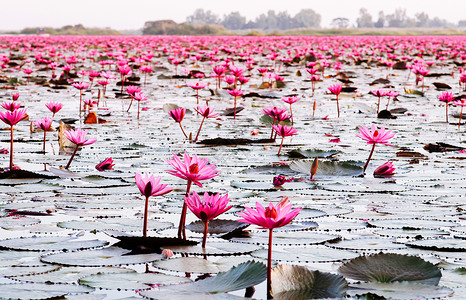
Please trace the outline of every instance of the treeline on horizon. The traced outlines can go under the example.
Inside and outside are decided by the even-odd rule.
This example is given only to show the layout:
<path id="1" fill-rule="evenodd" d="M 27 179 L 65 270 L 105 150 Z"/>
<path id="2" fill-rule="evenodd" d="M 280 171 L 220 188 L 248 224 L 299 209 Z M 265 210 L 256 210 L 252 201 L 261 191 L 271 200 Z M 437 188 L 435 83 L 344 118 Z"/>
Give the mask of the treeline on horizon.
<path id="1" fill-rule="evenodd" d="M 221 17 L 208 10 L 200 9 L 195 10 L 193 14 L 187 17 L 186 22 L 191 25 L 220 25 L 229 30 L 249 30 L 253 29 L 270 31 L 271 30 L 287 30 L 299 28 L 321 28 L 322 16 L 318 13 L 311 9 L 302 9 L 296 15 L 292 16 L 286 11 L 275 12 L 274 10 L 270 10 L 266 13 L 260 15 L 253 20 L 248 20 L 237 11 L 230 12 L 230 13 Z M 376 17 L 372 16 L 366 8 L 361 8 L 358 16 L 354 23 L 344 16 L 333 19 L 330 26 L 334 28 L 443 28 L 466 27 L 466 20 L 461 20 L 456 24 L 447 21 L 438 17 L 431 18 L 427 13 L 423 12 L 416 13 L 414 16 L 408 16 L 406 10 L 402 8 L 398 8 L 392 13 L 387 14 L 381 10 Z"/>

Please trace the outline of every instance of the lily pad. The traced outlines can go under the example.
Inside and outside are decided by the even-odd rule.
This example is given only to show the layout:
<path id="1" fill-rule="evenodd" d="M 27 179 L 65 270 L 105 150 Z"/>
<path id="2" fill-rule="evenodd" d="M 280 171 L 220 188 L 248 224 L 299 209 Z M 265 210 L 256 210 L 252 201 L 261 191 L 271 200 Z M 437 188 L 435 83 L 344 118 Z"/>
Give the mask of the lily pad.
<path id="1" fill-rule="evenodd" d="M 286 247 L 279 249 L 273 249 L 272 259 L 276 261 L 283 262 L 296 263 L 294 262 L 316 263 L 333 262 L 340 261 L 357 257 L 359 254 L 351 251 L 335 249 L 323 246 L 314 246 L 312 247 Z M 252 253 L 252 256 L 264 259 L 267 259 L 268 255 L 268 249 L 262 249 Z"/>
<path id="2" fill-rule="evenodd" d="M 445 298 L 451 296 L 454 292 L 453 290 L 445 287 L 421 284 L 417 283 L 407 282 L 383 283 L 360 283 L 351 285 L 351 289 L 347 292 L 349 296 L 357 297 L 355 296 L 375 295 L 384 299 L 398 299 L 402 300 L 419 299 L 436 299 Z"/>
<path id="3" fill-rule="evenodd" d="M 16 284 L 0 284 L 0 298 L 7 299 L 41 299 L 60 298 L 70 294 L 80 294 L 89 293 L 95 290 L 89 287 L 79 285 L 59 284 L 31 283 L 18 283 Z"/>
<path id="4" fill-rule="evenodd" d="M 250 253 L 257 250 L 261 248 L 261 247 L 253 245 L 227 242 L 211 242 L 207 243 L 205 248 L 202 248 L 201 245 L 189 246 L 176 246 L 164 247 L 171 250 L 175 253 L 187 254 L 194 255 L 215 255 L 213 256 L 221 255 L 219 256 L 228 255 L 242 255 Z"/>
<path id="5" fill-rule="evenodd" d="M 161 269 L 171 271 L 191 273 L 214 273 L 225 272 L 234 266 L 249 261 L 251 257 L 243 256 L 234 256 L 230 257 L 222 257 L 214 261 L 210 258 L 207 260 L 203 258 L 195 257 L 180 257 L 163 260 L 153 263 L 154 266 Z"/>
<path id="6" fill-rule="evenodd" d="M 274 299 L 281 299 L 285 300 L 298 299 L 311 299 L 334 298 L 340 298 L 345 296 L 348 284 L 342 276 L 318 271 L 312 271 L 303 266 L 289 265 L 279 265 L 272 270 L 271 279 L 272 284 L 271 291 Z"/>
<path id="7" fill-rule="evenodd" d="M 358 163 L 353 161 L 319 161 L 319 164 L 316 176 L 359 176 L 363 174 L 362 163 Z M 310 171 L 312 166 L 313 160 L 295 160 L 290 165 L 290 169 L 303 174 L 310 175 Z"/>
<path id="8" fill-rule="evenodd" d="M 175 285 L 164 287 L 160 287 L 156 290 L 145 291 L 141 292 L 141 296 L 153 299 L 171 299 L 173 295 L 188 297 L 193 300 L 192 297 L 198 297 L 193 299 L 206 299 L 201 297 L 203 297 L 207 294 L 214 294 L 221 299 L 223 293 L 244 289 L 258 284 L 262 282 L 266 279 L 266 268 L 264 264 L 257 262 L 249 261 L 232 268 L 228 272 L 220 273 L 217 276 L 198 281 L 194 283 Z"/>
<path id="9" fill-rule="evenodd" d="M 329 244 L 328 246 L 333 248 L 359 251 L 365 250 L 378 251 L 387 250 L 404 249 L 407 247 L 402 244 L 397 244 L 392 241 L 388 239 L 376 238 L 358 238 L 354 239 L 343 240 L 338 243 L 334 244 Z"/>
<path id="10" fill-rule="evenodd" d="M 342 151 L 336 150 L 330 150 L 310 149 L 305 150 L 301 149 L 297 149 L 295 150 L 291 150 L 287 152 L 287 155 L 291 158 L 313 158 L 317 157 L 320 158 L 328 158 L 332 157 L 341 152 Z"/>
<path id="11" fill-rule="evenodd" d="M 208 228 L 208 233 L 212 235 L 221 235 L 241 231 L 249 226 L 249 224 L 243 223 L 233 220 L 214 219 L 209 221 Z M 185 228 L 197 233 L 204 233 L 204 221 L 198 220 L 194 222 L 187 225 Z"/>
<path id="12" fill-rule="evenodd" d="M 407 245 L 414 248 L 418 248 L 423 249 L 437 251 L 455 251 L 462 252 L 466 251 L 466 240 L 461 239 L 445 238 L 437 238 L 435 239 L 428 239 L 410 242 L 405 245 Z"/>
<path id="13" fill-rule="evenodd" d="M 0 220 L 0 227 L 4 229 L 10 229 L 20 227 L 32 226 L 41 222 L 39 219 L 35 218 L 20 216 L 11 216 L 7 217 L 1 217 Z"/>
<path id="14" fill-rule="evenodd" d="M 83 277 L 88 276 L 93 274 L 104 273 L 120 273 L 128 270 L 117 268 L 109 267 L 105 268 L 85 267 L 58 267 L 53 272 L 49 272 L 40 274 L 36 274 L 19 276 L 14 277 L 14 279 L 23 282 L 43 283 L 52 284 L 78 284 L 78 280 Z"/>
<path id="15" fill-rule="evenodd" d="M 18 250 L 31 251 L 40 251 L 79 250 L 101 247 L 108 245 L 108 241 L 96 240 L 81 240 L 73 237 L 65 236 L 33 236 L 33 237 L 9 239 L 3 240 L 0 241 L 0 249 Z"/>
<path id="16" fill-rule="evenodd" d="M 323 234 L 306 231 L 295 231 L 291 232 L 273 232 L 273 245 L 293 245 L 291 246 L 299 245 L 311 245 L 322 244 L 328 242 L 333 242 L 338 240 L 342 237 L 338 235 Z M 259 232 L 253 234 L 248 238 L 232 238 L 231 241 L 242 243 L 247 243 L 259 245 L 268 245 L 268 232 Z"/>
<path id="17" fill-rule="evenodd" d="M 418 257 L 413 256 L 389 253 L 381 253 L 373 255 L 357 257 L 342 265 L 337 271 L 347 278 L 363 281 L 377 282 L 386 283 L 406 281 L 410 281 L 425 284 L 434 285 L 438 284 L 442 275 L 438 267 Z"/>
<path id="18" fill-rule="evenodd" d="M 138 218 L 102 218 L 104 219 L 88 220 L 76 220 L 60 222 L 57 225 L 62 228 L 70 229 L 79 230 L 91 231 L 96 230 L 100 231 L 113 230 L 125 232 L 138 232 L 142 230 L 143 220 Z M 159 220 L 149 219 L 148 222 L 148 230 L 152 231 L 166 229 L 172 227 L 174 223 L 167 222 L 163 222 Z"/>
<path id="19" fill-rule="evenodd" d="M 167 285 L 191 282 L 192 281 L 188 278 L 155 273 L 137 273 L 136 271 L 124 270 L 124 272 L 114 273 L 101 273 L 87 276 L 83 278 L 79 279 L 79 283 L 83 285 L 101 289 L 114 290 L 147 290 L 154 286 Z"/>
<path id="20" fill-rule="evenodd" d="M 162 259 L 162 255 L 154 253 L 148 254 L 139 254 L 131 255 L 129 250 L 113 247 L 103 249 L 61 253 L 47 255 L 42 257 L 41 260 L 46 263 L 57 264 L 68 266 L 97 267 L 130 265 L 147 263 Z"/>
<path id="21" fill-rule="evenodd" d="M 455 223 L 451 222 L 441 221 L 435 220 L 413 219 L 387 219 L 383 220 L 378 220 L 368 221 L 369 225 L 375 227 L 385 228 L 392 229 L 438 229 L 442 227 L 452 227 L 456 225 Z"/>

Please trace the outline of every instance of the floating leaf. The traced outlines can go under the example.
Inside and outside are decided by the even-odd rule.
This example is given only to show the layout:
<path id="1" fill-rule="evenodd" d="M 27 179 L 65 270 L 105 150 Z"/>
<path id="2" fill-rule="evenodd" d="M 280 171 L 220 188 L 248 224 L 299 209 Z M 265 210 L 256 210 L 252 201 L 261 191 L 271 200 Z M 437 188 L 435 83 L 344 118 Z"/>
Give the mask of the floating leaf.
<path id="1" fill-rule="evenodd" d="M 326 242 L 333 242 L 338 240 L 342 237 L 338 235 L 323 234 L 305 231 L 296 231 L 290 232 L 282 231 L 274 232 L 273 239 L 273 245 L 309 245 L 322 244 Z M 268 245 L 268 232 L 259 232 L 253 234 L 248 238 L 232 238 L 231 241 L 242 243 L 248 243 L 260 245 Z"/>
<path id="2" fill-rule="evenodd" d="M 251 257 L 243 256 L 234 256 L 230 257 L 222 257 L 216 260 L 217 261 L 212 261 L 213 258 L 206 259 L 197 257 L 181 257 L 173 258 L 165 260 L 158 261 L 153 264 L 156 267 L 164 270 L 180 272 L 193 273 L 216 273 L 228 271 L 231 268 L 236 265 L 249 261 Z"/>
<path id="3" fill-rule="evenodd" d="M 319 263 L 340 261 L 357 257 L 359 254 L 351 251 L 335 249 L 322 246 L 314 246 L 312 247 L 285 247 L 281 249 L 273 249 L 273 260 L 286 262 L 293 263 L 297 261 L 301 262 L 312 263 Z M 252 253 L 252 256 L 264 259 L 267 259 L 268 255 L 268 249 L 262 249 Z"/>
<path id="4" fill-rule="evenodd" d="M 59 222 L 57 225 L 61 228 L 65 228 L 69 229 L 91 231 L 96 230 L 101 231 L 112 230 L 130 232 L 136 232 L 141 231 L 142 227 L 143 220 L 136 218 L 104 218 L 106 219 L 88 220 L 75 220 Z M 162 222 L 159 220 L 150 219 L 148 222 L 148 229 L 151 231 L 160 230 L 172 227 L 174 223 L 166 222 Z"/>
<path id="5" fill-rule="evenodd" d="M 320 176 L 358 176 L 363 174 L 362 163 L 358 163 L 353 161 L 319 161 L 318 174 Z M 314 160 L 294 160 L 290 165 L 290 169 L 303 174 L 310 175 L 310 171 Z"/>
<path id="6" fill-rule="evenodd" d="M 437 238 L 435 239 L 429 239 L 409 242 L 409 243 L 405 244 L 411 247 L 423 249 L 437 251 L 453 251 L 466 252 L 466 240 L 461 239 L 445 238 Z"/>
<path id="7" fill-rule="evenodd" d="M 162 299 L 172 299 L 171 296 L 176 295 L 184 295 L 186 297 L 197 296 L 207 294 L 219 294 L 216 296 L 221 297 L 223 293 L 244 289 L 258 284 L 262 282 L 266 279 L 266 268 L 264 264 L 257 262 L 249 261 L 232 268 L 227 272 L 218 274 L 217 276 L 198 281 L 194 283 L 175 285 L 164 287 L 159 287 L 158 290 L 144 291 L 140 293 L 143 297 Z M 202 297 L 198 299 L 203 299 Z"/>
<path id="8" fill-rule="evenodd" d="M 20 227 L 33 226 L 31 225 L 39 224 L 41 221 L 39 219 L 35 218 L 20 216 L 10 216 L 8 217 L 0 217 L 0 227 L 4 229 L 10 229 Z"/>
<path id="9" fill-rule="evenodd" d="M 297 299 L 315 299 L 344 297 L 349 283 L 341 276 L 329 273 L 321 272 L 317 270 L 313 271 L 309 270 L 307 267 L 294 265 L 279 265 L 272 270 L 271 278 L 272 288 L 271 292 L 274 299 L 292 300 Z"/>
<path id="10" fill-rule="evenodd" d="M 61 253 L 47 255 L 41 258 L 41 261 L 48 263 L 57 264 L 68 266 L 98 267 L 111 266 L 117 266 L 147 263 L 162 259 L 162 255 L 153 253 L 149 254 L 139 254 L 131 255 L 129 250 L 113 247 L 103 249 Z"/>
<path id="11" fill-rule="evenodd" d="M 333 248 L 351 250 L 370 250 L 375 251 L 388 250 L 403 249 L 407 247 L 402 244 L 398 244 L 388 239 L 376 238 L 356 238 L 358 239 L 343 240 L 338 243 L 327 245 Z"/>
<path id="12" fill-rule="evenodd" d="M 100 289 L 117 290 L 147 290 L 154 286 L 177 284 L 190 282 L 192 281 L 188 278 L 155 273 L 137 273 L 136 271 L 128 270 L 123 270 L 122 272 L 116 273 L 100 273 L 92 275 L 79 279 L 80 284 Z"/>
<path id="13" fill-rule="evenodd" d="M 437 285 L 442 275 L 438 267 L 434 266 L 433 264 L 415 256 L 387 253 L 381 253 L 373 255 L 357 257 L 342 265 L 337 271 L 344 276 L 355 280 L 388 283 L 398 281 L 414 281 L 418 283 L 433 285 Z"/>
<path id="14" fill-rule="evenodd" d="M 341 151 L 337 150 L 330 150 L 310 149 L 305 150 L 301 149 L 295 149 L 297 150 L 292 150 L 287 152 L 287 155 L 291 158 L 316 158 L 314 157 L 322 158 L 329 158 L 334 156 L 339 153 L 341 153 Z"/>
<path id="15" fill-rule="evenodd" d="M 79 250 L 94 248 L 108 245 L 108 241 L 96 240 L 82 240 L 67 236 L 33 236 L 33 237 L 9 239 L 3 240 L 0 241 L 0 249 L 23 250 L 34 251 L 38 251 Z"/>
<path id="16" fill-rule="evenodd" d="M 13 279 L 23 282 L 45 283 L 50 284 L 78 284 L 78 280 L 83 277 L 88 276 L 93 274 L 104 273 L 114 273 L 129 272 L 125 269 L 109 267 L 105 268 L 98 268 L 92 267 L 88 268 L 84 267 L 58 267 L 56 271 L 39 274 L 30 275 L 22 276 L 17 276 Z"/>
<path id="17" fill-rule="evenodd" d="M 176 246 L 164 247 L 170 249 L 175 253 L 178 253 L 196 255 L 242 255 L 250 253 L 257 250 L 261 248 L 261 247 L 253 245 L 236 243 L 224 242 L 212 242 L 207 244 L 205 248 L 203 248 L 199 245 L 193 246 Z"/>
<path id="18" fill-rule="evenodd" d="M 408 282 L 378 283 L 373 282 L 369 283 L 360 283 L 351 285 L 351 289 L 346 292 L 352 297 L 368 295 L 373 299 L 374 295 L 388 299 L 410 300 L 413 299 L 436 299 L 445 298 L 452 295 L 454 291 L 445 287 L 421 284 L 417 283 Z"/>
<path id="19" fill-rule="evenodd" d="M 0 172 L 0 179 L 51 179 L 58 178 L 58 176 L 55 176 L 47 172 L 34 172 L 18 169 L 20 170 L 10 170 L 6 172 Z"/>
<path id="20" fill-rule="evenodd" d="M 146 237 L 134 236 L 114 235 L 110 235 L 120 241 L 114 245 L 114 246 L 130 250 L 134 253 L 161 253 L 164 246 L 169 248 L 177 246 L 193 246 L 199 243 L 195 241 L 186 240 L 178 238 L 162 237 Z"/>
<path id="21" fill-rule="evenodd" d="M 208 233 L 212 235 L 213 234 L 217 235 L 230 233 L 230 234 L 234 232 L 241 231 L 249 226 L 249 224 L 244 223 L 233 220 L 214 219 L 209 221 L 208 228 Z M 188 225 L 185 228 L 197 233 L 204 233 L 204 221 L 198 220 Z"/>
<path id="22" fill-rule="evenodd" d="M 413 89 L 409 89 L 405 88 L 404 91 L 405 89 L 405 94 L 410 94 L 415 95 L 424 96 L 424 93 L 421 91 Z"/>
<path id="23" fill-rule="evenodd" d="M 16 284 L 0 284 L 0 298 L 5 299 L 40 299 L 61 298 L 67 295 L 72 294 L 78 294 L 89 293 L 95 290 L 89 287 L 79 285 L 61 284 L 30 283 L 18 283 Z M 81 296 L 84 298 L 86 296 Z"/>

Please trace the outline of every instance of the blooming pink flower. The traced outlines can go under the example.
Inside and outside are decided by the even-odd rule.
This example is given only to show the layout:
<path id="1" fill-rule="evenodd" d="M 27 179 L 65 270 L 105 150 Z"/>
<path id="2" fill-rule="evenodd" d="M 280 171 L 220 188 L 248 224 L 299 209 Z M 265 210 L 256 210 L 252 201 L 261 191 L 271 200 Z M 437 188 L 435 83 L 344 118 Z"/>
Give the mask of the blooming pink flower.
<path id="1" fill-rule="evenodd" d="M 50 128 L 53 120 L 51 118 L 45 117 L 44 118 L 34 121 L 33 124 L 37 127 L 45 131 L 48 131 Z"/>
<path id="2" fill-rule="evenodd" d="M 5 123 L 8 125 L 12 126 L 17 124 L 19 121 L 23 120 L 26 116 L 26 109 L 18 110 L 20 109 L 13 111 L 0 112 L 0 119 Z"/>
<path id="3" fill-rule="evenodd" d="M 214 113 L 214 109 L 209 106 L 206 104 L 204 107 L 198 106 L 196 110 L 195 108 L 196 112 L 197 112 L 205 118 L 210 118 L 218 116 L 218 113 Z"/>
<path id="4" fill-rule="evenodd" d="M 273 128 L 278 134 L 279 135 L 283 137 L 289 136 L 297 134 L 298 131 L 297 130 L 292 128 L 293 127 L 288 127 L 285 125 L 277 124 L 279 125 L 274 125 L 272 126 Z"/>
<path id="5" fill-rule="evenodd" d="M 95 168 L 99 171 L 112 170 L 114 166 L 114 162 L 112 158 L 110 157 L 108 158 L 107 158 L 96 165 Z"/>
<path id="6" fill-rule="evenodd" d="M 5 102 L 1 103 L 1 106 L 5 109 L 12 112 L 20 108 L 22 104 L 19 102 L 13 101 L 11 102 Z"/>
<path id="7" fill-rule="evenodd" d="M 281 100 L 289 104 L 292 104 L 298 101 L 300 98 L 296 96 L 285 96 L 281 98 Z"/>
<path id="8" fill-rule="evenodd" d="M 82 82 L 74 82 L 76 83 L 72 83 L 71 85 L 79 90 L 83 90 L 89 88 L 90 84 Z"/>
<path id="9" fill-rule="evenodd" d="M 62 109 L 63 105 L 63 103 L 55 102 L 49 102 L 45 104 L 46 106 L 53 114 L 54 115 Z"/>
<path id="10" fill-rule="evenodd" d="M 144 179 L 140 173 L 136 173 L 135 178 L 136 183 L 141 193 L 146 197 L 154 196 L 158 196 L 166 194 L 172 191 L 174 189 L 169 186 L 164 184 L 160 184 L 161 178 L 159 175 L 156 179 L 153 175 L 146 174 Z"/>
<path id="11" fill-rule="evenodd" d="M 122 76 L 129 76 L 133 73 L 132 72 L 131 68 L 127 65 L 122 65 L 124 66 L 118 66 L 118 70 Z"/>
<path id="12" fill-rule="evenodd" d="M 278 175 L 273 178 L 273 185 L 279 187 L 277 186 L 282 186 L 284 183 L 293 181 L 294 179 L 295 178 L 286 179 L 286 177 L 282 175 Z"/>
<path id="13" fill-rule="evenodd" d="M 141 88 L 137 86 L 133 85 L 128 85 L 126 88 L 126 92 L 132 97 L 134 97 L 135 93 L 140 92 L 141 92 Z"/>
<path id="14" fill-rule="evenodd" d="M 287 201 L 280 201 L 275 207 L 271 202 L 266 209 L 258 202 L 256 202 L 256 209 L 248 207 L 245 208 L 245 211 L 238 213 L 243 218 L 238 220 L 240 222 L 256 225 L 263 229 L 272 229 L 281 227 L 286 225 L 290 223 L 299 213 L 302 209 L 301 206 L 291 211 L 292 204 Z"/>
<path id="15" fill-rule="evenodd" d="M 12 96 L 12 100 L 15 101 L 19 98 L 20 94 L 19 93 L 16 93 L 11 95 Z"/>
<path id="16" fill-rule="evenodd" d="M 367 144 L 374 144 L 378 143 L 386 145 L 393 146 L 387 142 L 387 141 L 395 136 L 395 134 L 388 130 L 386 132 L 385 127 L 381 127 L 380 131 L 376 129 L 375 125 L 373 124 L 372 123 L 371 130 L 370 130 L 365 126 L 359 127 L 359 129 L 360 133 L 355 135 L 367 141 Z"/>
<path id="17" fill-rule="evenodd" d="M 342 84 L 336 84 L 329 86 L 328 89 L 330 92 L 337 96 L 340 94 L 343 86 Z"/>
<path id="18" fill-rule="evenodd" d="M 395 168 L 393 167 L 393 163 L 390 161 L 383 164 L 374 170 L 374 174 L 373 172 L 374 177 L 390 177 L 393 175 L 394 175 Z"/>
<path id="19" fill-rule="evenodd" d="M 228 194 L 221 196 L 218 193 L 210 196 L 208 192 L 205 192 L 202 199 L 201 199 L 199 195 L 194 191 L 192 195 L 185 196 L 184 198 L 186 203 L 188 207 L 198 218 L 204 222 L 207 222 L 211 220 L 230 209 L 233 206 L 231 205 L 227 207 L 229 200 Z"/>
<path id="20" fill-rule="evenodd" d="M 173 159 L 166 161 L 176 170 L 165 170 L 170 174 L 186 180 L 190 181 L 200 187 L 202 187 L 201 180 L 211 179 L 212 178 L 219 175 L 215 164 L 210 164 L 207 158 L 202 159 L 197 157 L 197 155 L 189 156 L 186 152 L 184 155 L 184 159 L 183 161 L 179 158 L 173 153 Z"/>
<path id="21" fill-rule="evenodd" d="M 98 140 L 96 138 L 86 139 L 87 130 L 82 131 L 79 127 L 78 129 L 74 130 L 73 129 L 67 130 L 64 131 L 65 137 L 71 142 L 79 146 L 89 145 L 94 143 Z"/>
<path id="22" fill-rule="evenodd" d="M 206 87 L 209 84 L 201 82 L 197 82 L 193 84 L 192 83 L 188 83 L 187 85 L 192 88 L 196 90 L 202 89 Z"/>
<path id="23" fill-rule="evenodd" d="M 186 112 L 186 108 L 179 108 L 169 111 L 169 114 L 175 121 L 179 123 L 182 122 L 182 121 L 184 117 Z"/>

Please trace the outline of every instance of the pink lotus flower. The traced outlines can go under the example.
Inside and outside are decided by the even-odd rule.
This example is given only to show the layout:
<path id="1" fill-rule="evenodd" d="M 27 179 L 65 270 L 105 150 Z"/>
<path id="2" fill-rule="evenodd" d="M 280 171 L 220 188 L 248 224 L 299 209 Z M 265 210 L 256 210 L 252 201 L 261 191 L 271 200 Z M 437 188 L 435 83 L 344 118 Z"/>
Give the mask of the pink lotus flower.
<path id="1" fill-rule="evenodd" d="M 19 93 L 16 93 L 11 95 L 12 96 L 12 100 L 15 101 L 19 98 L 20 94 Z"/>
<path id="2" fill-rule="evenodd" d="M 61 110 L 63 106 L 63 103 L 55 102 L 49 102 L 45 104 L 47 108 L 51 111 L 53 115 L 52 118 L 53 118 L 55 114 Z"/>
<path id="3" fill-rule="evenodd" d="M 87 130 L 82 131 L 82 130 L 78 128 L 79 129 L 73 130 L 74 129 L 66 130 L 65 129 L 64 134 L 67 139 L 71 142 L 75 144 L 76 146 L 71 156 L 69 161 L 64 169 L 68 169 L 77 151 L 80 146 L 89 145 L 94 143 L 98 140 L 96 138 L 86 139 Z"/>
<path id="4" fill-rule="evenodd" d="M 4 109 L 12 112 L 20 108 L 22 104 L 19 102 L 13 101 L 11 102 L 5 102 L 1 103 L 1 105 Z"/>
<path id="5" fill-rule="evenodd" d="M 153 175 L 146 174 L 144 179 L 140 173 L 135 173 L 135 179 L 136 183 L 140 191 L 145 197 L 145 204 L 143 226 L 143 237 L 147 237 L 147 229 L 148 207 L 148 203 L 149 197 L 154 196 L 158 196 L 166 194 L 172 191 L 174 189 L 169 186 L 164 184 L 160 184 L 161 178 L 159 175 L 156 179 Z"/>
<path id="6" fill-rule="evenodd" d="M 113 170 L 114 164 L 115 166 L 113 159 L 110 157 L 98 163 L 95 167 L 98 171 Z"/>
<path id="7" fill-rule="evenodd" d="M 83 90 L 89 88 L 90 86 L 90 84 L 83 82 L 76 82 L 71 84 L 72 86 L 79 90 Z"/>
<path id="8" fill-rule="evenodd" d="M 264 114 L 268 115 L 273 118 L 272 125 L 272 129 L 270 139 L 274 139 L 273 132 L 274 134 L 274 130 L 273 127 L 278 119 L 278 122 L 285 120 L 289 117 L 285 108 L 281 107 L 270 107 L 268 108 L 264 108 L 263 110 Z"/>
<path id="9" fill-rule="evenodd" d="M 449 92 L 442 92 L 438 97 L 439 100 L 446 103 L 445 105 L 446 111 L 446 121 L 448 124 L 448 107 L 449 103 L 453 101 L 455 98 L 453 93 Z"/>
<path id="10" fill-rule="evenodd" d="M 388 140 L 394 137 L 396 135 L 390 131 L 386 131 L 384 126 L 378 131 L 377 129 L 373 123 L 370 131 L 365 125 L 359 128 L 360 133 L 355 135 L 367 141 L 367 144 L 371 144 L 373 145 L 369 156 L 363 168 L 364 173 L 372 156 L 376 145 L 378 143 L 390 146 L 394 146 L 390 144 L 389 145 Z"/>
<path id="11" fill-rule="evenodd" d="M 172 257 L 174 254 L 172 250 L 168 249 L 164 249 L 161 254 L 163 255 L 161 256 L 165 259 L 168 259 Z"/>
<path id="12" fill-rule="evenodd" d="M 376 89 L 378 90 L 374 90 L 370 91 L 370 93 L 378 97 L 377 111 L 377 115 L 379 113 L 380 101 L 381 97 L 387 96 L 389 92 L 386 90 L 380 89 Z"/>
<path id="13" fill-rule="evenodd" d="M 238 214 L 243 218 L 238 220 L 240 222 L 256 225 L 263 229 L 269 229 L 268 261 L 267 268 L 267 298 L 271 300 L 271 277 L 272 255 L 272 241 L 273 229 L 287 225 L 297 216 L 302 209 L 301 206 L 291 211 L 292 205 L 286 197 L 275 206 L 271 203 L 269 203 L 268 207 L 264 208 L 260 203 L 256 202 L 256 209 L 246 207 L 244 211 Z"/>
<path id="14" fill-rule="evenodd" d="M 138 101 L 138 110 L 137 119 L 139 119 L 140 113 L 140 102 L 143 101 L 147 100 L 149 98 L 142 92 L 136 92 L 134 95 L 134 99 Z"/>
<path id="15" fill-rule="evenodd" d="M 278 175 L 273 178 L 273 185 L 277 187 L 280 186 L 282 186 L 284 183 L 293 181 L 294 179 L 295 178 L 286 179 L 286 177 L 282 175 Z"/>
<path id="16" fill-rule="evenodd" d="M 26 112 L 26 108 L 21 110 L 16 110 L 12 112 L 8 111 L 4 112 L 0 112 L 0 119 L 5 123 L 10 126 L 10 162 L 9 169 L 12 170 L 14 169 L 13 160 L 13 126 L 17 124 L 18 122 L 22 120 L 27 116 Z"/>
<path id="17" fill-rule="evenodd" d="M 231 205 L 227 207 L 229 200 L 228 194 L 221 196 L 218 193 L 214 195 L 209 195 L 209 193 L 205 192 L 201 201 L 198 194 L 194 191 L 192 195 L 185 196 L 185 203 L 190 210 L 201 220 L 204 222 L 204 235 L 202 245 L 203 249 L 206 245 L 206 241 L 208 230 L 208 222 L 223 213 L 230 209 L 233 206 Z"/>
<path id="18" fill-rule="evenodd" d="M 292 109 L 292 104 L 298 101 L 300 98 L 296 96 L 285 96 L 281 98 L 281 100 L 289 104 L 290 104 L 290 111 L 292 123 L 292 127 L 294 125 L 294 121 Z"/>
<path id="19" fill-rule="evenodd" d="M 202 107 L 198 106 L 197 109 L 195 109 L 199 114 L 203 116 L 201 123 L 195 138 L 194 141 L 195 142 L 197 141 L 202 127 L 204 122 L 206 118 L 210 118 L 218 116 L 218 113 L 214 113 L 214 110 L 206 104 L 204 107 Z"/>
<path id="20" fill-rule="evenodd" d="M 376 177 L 390 177 L 394 175 L 395 168 L 393 167 L 393 163 L 390 161 L 389 161 L 378 167 L 374 170 L 373 176 Z"/>
<path id="21" fill-rule="evenodd" d="M 186 180 L 187 180 L 187 184 L 186 195 L 190 195 L 189 194 L 192 182 L 202 188 L 202 184 L 199 182 L 202 180 L 210 179 L 218 175 L 215 164 L 209 164 L 208 159 L 199 159 L 196 155 L 190 156 L 186 153 L 184 155 L 184 161 L 180 160 L 173 152 L 173 159 L 166 161 L 176 170 L 165 170 L 170 174 Z M 178 237 L 186 239 L 185 228 L 185 224 L 187 205 L 184 203 L 180 219 L 180 222 L 178 232 Z"/>
<path id="22" fill-rule="evenodd" d="M 174 122 L 178 122 L 181 129 L 185 137 L 188 138 L 188 137 L 183 128 L 181 123 L 184 117 L 186 112 L 186 108 L 179 108 L 169 111 L 169 115 L 176 121 Z"/>
<path id="23" fill-rule="evenodd" d="M 373 124 L 372 123 L 371 130 L 370 130 L 365 126 L 359 127 L 359 129 L 360 133 L 355 135 L 367 141 L 367 144 L 374 144 L 378 143 L 390 146 L 394 146 L 390 144 L 387 141 L 395 136 L 395 134 L 388 130 L 386 132 L 385 127 L 381 127 L 380 131 L 376 129 L 375 125 Z"/>
<path id="24" fill-rule="evenodd" d="M 458 99 L 460 100 L 456 100 L 452 103 L 456 106 L 461 106 L 460 116 L 459 119 L 458 130 L 460 129 L 462 116 L 463 112 L 463 107 L 465 107 L 466 105 L 466 101 L 463 99 Z"/>
<path id="25" fill-rule="evenodd" d="M 140 92 L 141 92 L 141 88 L 137 86 L 133 85 L 128 85 L 125 90 L 126 90 L 127 93 L 132 97 L 134 97 L 135 93 Z"/>
<path id="26" fill-rule="evenodd" d="M 40 119 L 33 122 L 34 125 L 44 131 L 43 144 L 43 151 L 45 154 L 46 140 L 46 132 L 50 129 L 53 120 L 47 117 L 42 118 L 44 119 Z"/>
<path id="27" fill-rule="evenodd" d="M 197 105 L 199 105 L 199 90 L 204 88 L 208 85 L 207 83 L 197 82 L 193 84 L 189 83 L 187 85 L 195 90 L 196 90 L 197 98 Z"/>
<path id="28" fill-rule="evenodd" d="M 289 136 L 297 134 L 297 130 L 290 127 L 289 128 L 285 125 L 277 124 L 279 125 L 272 125 L 273 131 L 274 129 L 277 133 L 279 135 L 283 138 L 282 139 L 277 155 L 279 155 L 281 151 L 283 145 L 284 139 L 287 136 Z"/>
<path id="29" fill-rule="evenodd" d="M 336 95 L 337 105 L 338 117 L 340 116 L 339 103 L 339 94 L 341 93 L 343 85 L 341 84 L 335 84 L 328 87 L 328 89 L 329 91 L 335 95 Z"/>

